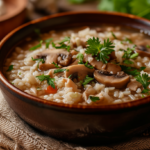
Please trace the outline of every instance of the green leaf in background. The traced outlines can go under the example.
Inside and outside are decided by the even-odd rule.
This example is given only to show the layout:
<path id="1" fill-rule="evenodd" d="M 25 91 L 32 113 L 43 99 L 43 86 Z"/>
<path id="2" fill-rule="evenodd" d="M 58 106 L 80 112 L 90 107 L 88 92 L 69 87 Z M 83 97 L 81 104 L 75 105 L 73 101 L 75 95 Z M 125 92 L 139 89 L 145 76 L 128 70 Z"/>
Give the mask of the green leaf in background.
<path id="1" fill-rule="evenodd" d="M 146 17 L 144 18 L 150 19 L 150 0 L 132 0 L 130 3 L 130 5 L 132 9 L 131 8 L 131 13 L 132 13 L 141 17 Z"/>
<path id="2" fill-rule="evenodd" d="M 101 1 L 98 6 L 99 11 L 100 10 L 109 11 L 114 11 L 114 5 L 113 0 L 101 0 Z"/>
<path id="3" fill-rule="evenodd" d="M 101 0 L 98 6 L 99 11 L 100 10 L 109 11 L 115 11 L 120 12 L 133 14 L 135 15 L 149 19 L 150 19 L 150 0 Z"/>

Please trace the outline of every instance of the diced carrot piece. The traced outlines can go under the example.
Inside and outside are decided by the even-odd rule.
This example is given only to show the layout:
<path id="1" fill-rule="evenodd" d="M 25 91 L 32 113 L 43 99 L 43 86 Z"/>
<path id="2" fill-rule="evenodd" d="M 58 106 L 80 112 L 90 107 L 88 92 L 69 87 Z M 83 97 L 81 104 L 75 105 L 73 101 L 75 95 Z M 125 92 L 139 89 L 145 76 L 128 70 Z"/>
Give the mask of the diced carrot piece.
<path id="1" fill-rule="evenodd" d="M 45 91 L 47 94 L 53 94 L 57 93 L 57 87 L 55 85 L 55 89 L 49 85 Z"/>

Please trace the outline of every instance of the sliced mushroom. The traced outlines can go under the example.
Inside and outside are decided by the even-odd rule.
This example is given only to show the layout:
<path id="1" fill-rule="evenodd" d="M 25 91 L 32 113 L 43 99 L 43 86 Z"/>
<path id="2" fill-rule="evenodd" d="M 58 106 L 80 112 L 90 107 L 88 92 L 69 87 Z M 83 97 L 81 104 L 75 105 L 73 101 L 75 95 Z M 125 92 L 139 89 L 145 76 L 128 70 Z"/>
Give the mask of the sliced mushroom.
<path id="1" fill-rule="evenodd" d="M 70 76 L 71 74 L 71 79 L 76 78 L 78 79 L 78 81 L 84 80 L 86 76 L 87 75 L 92 76 L 95 69 L 90 69 L 86 67 L 84 66 L 86 65 L 79 64 L 78 65 L 74 65 L 67 67 L 68 71 L 65 72 L 65 76 L 66 78 Z"/>
<path id="2" fill-rule="evenodd" d="M 142 87 L 142 84 L 137 81 L 132 81 L 128 83 L 127 88 L 128 88 L 132 91 L 136 91 L 137 89 Z"/>
<path id="3" fill-rule="evenodd" d="M 139 52 L 139 55 L 144 57 L 145 56 L 150 57 L 150 48 L 148 48 L 144 45 L 138 45 L 135 49 L 138 54 Z"/>
<path id="4" fill-rule="evenodd" d="M 110 72 L 106 71 L 95 70 L 94 75 L 94 77 L 98 82 L 103 84 L 108 87 L 123 88 L 126 86 L 130 79 L 129 75 L 128 75 L 123 72 L 122 71 L 117 73 L 118 74 L 111 74 Z"/>
<path id="5" fill-rule="evenodd" d="M 120 71 L 121 71 L 121 67 L 115 64 L 109 63 L 105 64 L 101 61 L 97 61 L 94 57 L 91 61 L 89 61 L 89 57 L 92 57 L 90 56 L 86 54 L 85 53 L 84 58 L 85 63 L 87 61 L 93 66 L 97 69 L 100 70 L 105 70 L 114 74 L 115 74 Z"/>
<path id="6" fill-rule="evenodd" d="M 76 59 L 72 64 L 71 62 L 70 66 L 73 65 L 78 65 L 78 59 Z"/>
<path id="7" fill-rule="evenodd" d="M 145 56 L 150 57 L 150 48 L 147 48 L 146 45 L 150 45 L 150 40 L 148 39 L 144 40 L 143 40 L 140 42 L 135 43 L 137 46 L 135 49 L 137 53 L 138 53 L 142 56 Z"/>
<path id="8" fill-rule="evenodd" d="M 43 63 L 40 63 L 39 68 L 41 70 L 47 70 L 53 68 L 55 68 L 55 65 L 51 63 L 53 63 L 53 62 L 58 64 L 62 66 L 66 66 L 70 64 L 72 57 L 72 55 L 68 52 L 65 50 L 62 49 L 58 50 L 47 50 L 42 52 L 38 54 L 36 58 L 43 58 L 45 61 L 45 63 L 41 64 Z"/>

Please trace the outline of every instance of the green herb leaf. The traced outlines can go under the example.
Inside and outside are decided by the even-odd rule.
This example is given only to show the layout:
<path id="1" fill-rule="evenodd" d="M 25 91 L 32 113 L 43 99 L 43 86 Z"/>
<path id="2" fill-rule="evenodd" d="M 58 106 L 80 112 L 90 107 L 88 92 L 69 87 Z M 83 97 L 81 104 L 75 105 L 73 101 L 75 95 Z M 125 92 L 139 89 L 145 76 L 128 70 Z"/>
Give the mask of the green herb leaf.
<path id="1" fill-rule="evenodd" d="M 143 85 L 144 89 L 148 89 L 147 88 L 150 83 L 149 80 L 150 82 L 150 76 L 149 78 L 148 74 L 144 73 L 145 74 L 139 75 L 135 77 L 137 81 L 141 83 Z"/>
<path id="2" fill-rule="evenodd" d="M 41 47 L 43 42 L 42 39 L 39 44 L 35 46 L 30 48 L 29 50 L 31 51 L 36 50 L 36 49 Z"/>
<path id="3" fill-rule="evenodd" d="M 72 75 L 71 74 L 68 78 L 70 79 Z"/>
<path id="4" fill-rule="evenodd" d="M 130 59 L 134 59 L 140 54 L 137 53 L 135 53 L 131 55 L 130 58 Z"/>
<path id="5" fill-rule="evenodd" d="M 85 64 L 83 63 L 84 55 L 82 53 L 78 53 L 76 58 L 79 60 L 78 64 Z"/>
<path id="6" fill-rule="evenodd" d="M 139 70 L 133 67 L 129 67 L 122 65 L 120 65 L 120 66 L 122 70 L 123 71 L 127 74 L 135 76 L 140 75 L 140 71 L 144 70 L 146 67 L 141 67 Z"/>
<path id="7" fill-rule="evenodd" d="M 108 63 L 107 60 L 109 58 L 108 54 L 109 56 L 114 50 L 113 51 L 114 46 L 111 44 L 113 44 L 110 40 L 109 42 L 109 37 L 106 41 L 105 39 L 103 44 L 101 44 L 98 37 L 97 40 L 94 36 L 93 39 L 89 39 L 87 42 L 89 46 L 87 48 L 85 52 L 85 53 L 94 55 L 96 56 L 96 60 L 98 61 L 102 61 L 104 63 Z"/>
<path id="8" fill-rule="evenodd" d="M 125 59 L 123 62 L 126 64 L 133 64 L 133 62 L 128 59 L 135 59 L 139 54 L 138 53 L 134 53 L 135 48 L 127 48 L 127 50 L 121 49 L 118 50 L 123 51 L 124 51 L 124 54 L 122 58 L 126 58 Z"/>
<path id="9" fill-rule="evenodd" d="M 87 68 L 91 69 L 95 68 L 93 66 L 88 64 L 88 61 L 84 64 Z"/>
<path id="10" fill-rule="evenodd" d="M 64 44 L 64 42 L 68 42 L 66 41 L 70 42 L 70 37 L 66 37 L 60 42 L 58 43 L 60 44 Z"/>
<path id="11" fill-rule="evenodd" d="M 30 58 L 34 61 L 37 61 L 37 63 L 38 61 L 37 68 L 39 68 L 39 64 L 40 62 L 45 63 L 44 59 L 41 58 L 41 59 L 36 58 L 38 59 L 33 59 L 33 57 Z"/>
<path id="12" fill-rule="evenodd" d="M 67 69 L 56 69 L 55 71 L 54 69 L 54 74 L 57 73 L 67 71 Z"/>
<path id="13" fill-rule="evenodd" d="M 116 39 L 117 39 L 116 35 L 111 31 L 112 36 Z"/>
<path id="14" fill-rule="evenodd" d="M 88 97 L 92 100 L 91 101 L 95 102 L 101 99 L 98 97 L 90 96 Z"/>
<path id="15" fill-rule="evenodd" d="M 86 78 L 85 78 L 83 83 L 82 84 L 82 85 L 86 85 L 87 84 L 91 81 L 95 79 L 87 76 L 89 75 L 87 75 Z"/>
<path id="16" fill-rule="evenodd" d="M 8 73 L 10 71 L 13 70 L 13 65 L 10 65 L 8 69 L 7 70 Z"/>
<path id="17" fill-rule="evenodd" d="M 131 44 L 133 43 L 130 39 L 126 37 L 122 42 L 127 42 Z"/>
<path id="18" fill-rule="evenodd" d="M 54 64 L 56 68 L 60 68 L 57 64 L 53 62 L 52 64 Z"/>
<path id="19" fill-rule="evenodd" d="M 52 46 L 57 49 L 67 49 L 68 53 L 70 50 L 70 45 L 67 45 L 63 42 L 68 42 L 66 41 L 70 42 L 70 38 L 69 37 L 65 37 L 64 40 L 63 39 L 60 43 L 59 41 L 60 46 L 56 46 L 56 44 L 52 42 Z"/>
<path id="20" fill-rule="evenodd" d="M 130 65 L 128 64 L 133 64 L 133 62 L 129 60 L 124 60 L 123 63 L 127 64 Z"/>
<path id="21" fill-rule="evenodd" d="M 52 42 L 53 38 L 50 38 L 45 40 L 46 46 L 46 48 L 49 48 L 50 43 Z"/>
<path id="22" fill-rule="evenodd" d="M 44 75 L 36 76 L 41 82 L 45 80 L 47 81 L 48 85 L 49 85 L 53 88 L 55 89 L 55 84 L 54 83 L 55 79 L 50 77 L 50 75 L 46 75 L 42 74 Z"/>
<path id="23" fill-rule="evenodd" d="M 146 45 L 147 48 L 150 48 L 150 45 Z"/>

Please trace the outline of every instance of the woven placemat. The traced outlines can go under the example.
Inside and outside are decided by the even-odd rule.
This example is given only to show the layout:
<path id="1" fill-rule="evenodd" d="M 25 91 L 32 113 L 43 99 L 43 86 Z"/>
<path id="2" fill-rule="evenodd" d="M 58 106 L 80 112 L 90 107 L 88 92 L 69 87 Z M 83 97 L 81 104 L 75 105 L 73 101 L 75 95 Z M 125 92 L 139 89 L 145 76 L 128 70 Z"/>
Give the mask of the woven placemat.
<path id="1" fill-rule="evenodd" d="M 49 136 L 42 133 L 31 127 L 19 117 L 18 116 L 8 105 L 6 101 L 3 97 L 0 90 L 0 149 L 9 150 L 150 150 L 150 139 L 149 132 L 147 131 L 143 134 L 145 135 L 140 135 L 131 139 L 130 140 L 115 144 L 108 144 L 97 146 L 87 147 L 83 147 L 79 145 L 75 145 L 61 141 L 59 141 Z"/>

